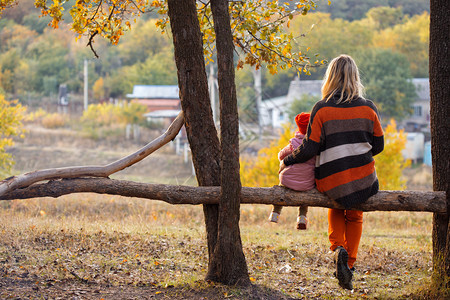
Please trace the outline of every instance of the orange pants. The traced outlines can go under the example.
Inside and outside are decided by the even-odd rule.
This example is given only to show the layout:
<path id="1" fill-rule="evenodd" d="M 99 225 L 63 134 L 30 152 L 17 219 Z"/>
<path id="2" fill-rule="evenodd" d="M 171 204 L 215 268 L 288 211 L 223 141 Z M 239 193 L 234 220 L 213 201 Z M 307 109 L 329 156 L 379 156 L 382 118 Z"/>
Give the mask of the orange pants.
<path id="1" fill-rule="evenodd" d="M 363 211 L 335 209 L 329 209 L 328 214 L 328 229 L 329 241 L 332 243 L 330 248 L 333 252 L 338 246 L 343 246 L 349 254 L 348 265 L 351 269 L 356 260 L 358 248 L 362 232 L 363 215 Z"/>

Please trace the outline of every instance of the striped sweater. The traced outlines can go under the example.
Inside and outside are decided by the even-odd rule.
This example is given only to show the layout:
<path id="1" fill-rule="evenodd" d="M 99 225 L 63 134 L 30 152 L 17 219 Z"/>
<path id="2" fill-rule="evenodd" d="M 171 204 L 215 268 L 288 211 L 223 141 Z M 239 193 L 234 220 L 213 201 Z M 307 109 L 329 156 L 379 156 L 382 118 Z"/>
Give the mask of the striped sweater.
<path id="1" fill-rule="evenodd" d="M 283 159 L 285 166 L 304 162 L 317 154 L 315 176 L 317 189 L 342 205 L 346 208 L 365 202 L 368 198 L 378 192 L 379 186 L 376 174 L 373 156 L 381 152 L 384 147 L 383 131 L 380 124 L 377 108 L 372 101 L 361 98 L 356 99 L 349 103 L 336 104 L 337 96 L 328 101 L 322 100 L 316 103 L 312 111 L 306 137 L 301 145 L 290 155 Z"/>

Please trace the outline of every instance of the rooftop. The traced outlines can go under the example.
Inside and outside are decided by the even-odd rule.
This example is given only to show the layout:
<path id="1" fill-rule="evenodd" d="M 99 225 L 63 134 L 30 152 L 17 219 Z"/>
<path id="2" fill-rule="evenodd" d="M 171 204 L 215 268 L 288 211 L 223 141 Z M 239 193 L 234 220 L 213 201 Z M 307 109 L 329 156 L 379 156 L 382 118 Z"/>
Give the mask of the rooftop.
<path id="1" fill-rule="evenodd" d="M 125 95 L 127 98 L 136 99 L 179 99 L 179 89 L 177 85 L 135 85 L 133 88 L 133 93 Z"/>

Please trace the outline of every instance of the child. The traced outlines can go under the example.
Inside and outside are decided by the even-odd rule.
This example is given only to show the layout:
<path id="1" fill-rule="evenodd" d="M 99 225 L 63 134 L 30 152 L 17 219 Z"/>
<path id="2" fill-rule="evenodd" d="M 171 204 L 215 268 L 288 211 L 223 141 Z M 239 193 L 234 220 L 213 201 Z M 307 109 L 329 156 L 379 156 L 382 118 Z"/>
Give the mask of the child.
<path id="1" fill-rule="evenodd" d="M 296 191 L 306 191 L 315 187 L 315 180 L 314 176 L 315 164 L 315 157 L 304 163 L 299 164 L 295 164 L 284 169 L 279 174 L 280 184 Z M 295 136 L 290 140 L 289 144 L 280 151 L 277 158 L 281 161 L 287 156 L 293 152 L 297 147 L 301 145 L 305 136 L 310 117 L 310 113 L 302 113 L 295 116 L 295 121 L 298 127 L 298 131 L 295 132 Z M 299 206 L 299 215 L 298 215 L 296 228 L 300 230 L 305 230 L 307 227 L 307 219 L 306 215 L 308 210 L 308 206 Z M 268 221 L 277 223 L 283 206 L 274 205 Z"/>

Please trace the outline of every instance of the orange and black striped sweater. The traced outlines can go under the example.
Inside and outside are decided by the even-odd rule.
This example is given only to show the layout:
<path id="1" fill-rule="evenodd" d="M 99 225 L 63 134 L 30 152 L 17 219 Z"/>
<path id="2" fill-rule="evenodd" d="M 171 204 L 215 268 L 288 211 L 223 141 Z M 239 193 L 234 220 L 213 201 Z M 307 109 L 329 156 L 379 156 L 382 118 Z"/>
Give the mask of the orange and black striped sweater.
<path id="1" fill-rule="evenodd" d="M 373 102 L 359 97 L 349 103 L 336 104 L 337 96 L 327 101 L 323 100 L 316 103 L 312 110 L 306 136 L 302 144 L 290 155 L 283 160 L 286 166 L 304 162 L 317 155 L 315 173 L 315 177 L 317 189 L 347 208 L 364 202 L 371 196 L 378 192 L 379 186 L 376 174 L 373 156 L 381 152 L 384 147 L 383 131 L 380 122 L 377 109 Z"/>

